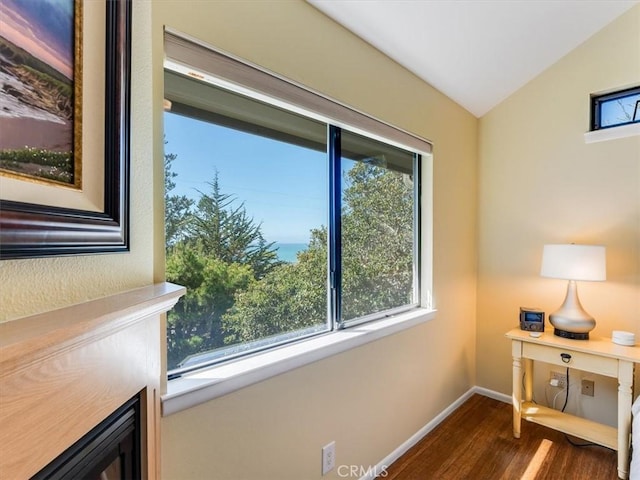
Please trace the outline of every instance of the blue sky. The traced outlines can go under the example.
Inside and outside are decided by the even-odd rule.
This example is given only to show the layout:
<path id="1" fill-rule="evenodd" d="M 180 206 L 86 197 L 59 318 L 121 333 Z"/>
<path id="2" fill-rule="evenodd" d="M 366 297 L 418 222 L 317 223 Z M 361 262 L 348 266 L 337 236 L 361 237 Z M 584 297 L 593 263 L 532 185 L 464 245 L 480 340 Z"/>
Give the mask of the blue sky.
<path id="1" fill-rule="evenodd" d="M 209 193 L 210 187 L 206 184 L 213 179 L 216 169 L 219 176 L 219 184 L 222 192 L 235 195 L 237 202 L 243 201 L 247 212 L 258 223 L 262 223 L 262 232 L 266 240 L 282 243 L 308 243 L 310 229 L 327 224 L 327 165 L 326 153 L 314 151 L 269 139 L 248 134 L 170 113 L 165 113 L 165 152 L 176 154 L 177 158 L 172 164 L 172 170 L 179 175 L 174 179 L 177 187 L 171 192 L 198 200 L 198 190 Z"/>
<path id="2" fill-rule="evenodd" d="M 610 100 L 602 103 L 601 107 L 602 109 L 601 114 L 602 118 L 601 122 L 601 126 L 605 126 L 614 125 L 623 122 L 629 121 L 627 116 L 633 116 L 636 102 L 640 101 L 640 94 L 636 94 L 634 95 L 630 95 L 624 98 L 620 99 L 624 105 L 625 110 L 624 112 L 618 100 Z"/>

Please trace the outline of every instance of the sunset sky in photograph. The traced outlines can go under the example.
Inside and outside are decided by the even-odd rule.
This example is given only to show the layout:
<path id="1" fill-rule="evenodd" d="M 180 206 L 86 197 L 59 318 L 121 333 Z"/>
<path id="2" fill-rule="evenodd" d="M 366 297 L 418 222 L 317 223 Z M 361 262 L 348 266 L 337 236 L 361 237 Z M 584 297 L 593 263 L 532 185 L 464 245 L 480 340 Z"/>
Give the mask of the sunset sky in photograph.
<path id="1" fill-rule="evenodd" d="M 0 4 L 0 35 L 56 69 L 69 79 L 73 79 L 73 67 L 74 5 L 73 0 L 3 0 Z"/>

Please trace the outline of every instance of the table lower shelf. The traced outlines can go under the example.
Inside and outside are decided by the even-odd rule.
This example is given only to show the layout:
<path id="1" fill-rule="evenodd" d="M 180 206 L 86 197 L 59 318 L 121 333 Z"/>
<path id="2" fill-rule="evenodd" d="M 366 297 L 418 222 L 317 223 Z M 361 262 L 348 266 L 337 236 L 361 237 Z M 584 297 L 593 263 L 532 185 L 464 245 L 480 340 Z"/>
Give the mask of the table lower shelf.
<path id="1" fill-rule="evenodd" d="M 618 451 L 617 429 L 616 428 L 562 412 L 530 402 L 522 402 L 521 411 L 521 418 L 583 439 L 587 441 L 608 447 Z"/>

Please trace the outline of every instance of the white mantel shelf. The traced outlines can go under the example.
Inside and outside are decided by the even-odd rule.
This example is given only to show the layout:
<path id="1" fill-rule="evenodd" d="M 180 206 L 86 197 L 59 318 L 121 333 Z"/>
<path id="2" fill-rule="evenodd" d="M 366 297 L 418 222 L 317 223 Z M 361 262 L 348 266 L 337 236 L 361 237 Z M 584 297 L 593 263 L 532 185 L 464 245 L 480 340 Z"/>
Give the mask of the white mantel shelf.
<path id="1" fill-rule="evenodd" d="M 165 312 L 172 308 L 185 291 L 184 287 L 165 282 L 144 287 L 20 319 L 0 323 L 0 375 L 4 375 L 28 362 L 33 362 L 49 355 L 53 352 L 59 353 L 63 349 L 73 348 L 85 342 L 91 342 L 116 331 L 121 330 L 145 317 Z"/>
<path id="2" fill-rule="evenodd" d="M 0 324 L 0 478 L 30 478 L 131 397 L 139 394 L 143 405 L 143 478 L 159 479 L 159 428 L 162 340 L 164 333 L 161 315 L 172 308 L 185 292 L 185 288 L 165 282 L 116 294 L 79 304 Z"/>

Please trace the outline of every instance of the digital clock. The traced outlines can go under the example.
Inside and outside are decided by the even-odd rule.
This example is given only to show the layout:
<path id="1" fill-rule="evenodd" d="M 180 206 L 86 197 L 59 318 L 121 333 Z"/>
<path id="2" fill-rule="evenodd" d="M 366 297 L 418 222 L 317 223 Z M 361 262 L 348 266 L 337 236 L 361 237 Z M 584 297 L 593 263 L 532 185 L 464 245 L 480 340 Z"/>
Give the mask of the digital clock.
<path id="1" fill-rule="evenodd" d="M 545 313 L 539 309 L 535 308 L 520 307 L 520 327 L 522 330 L 536 332 L 544 332 Z"/>

